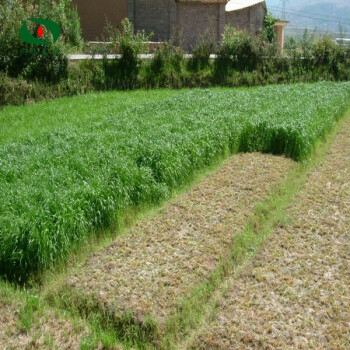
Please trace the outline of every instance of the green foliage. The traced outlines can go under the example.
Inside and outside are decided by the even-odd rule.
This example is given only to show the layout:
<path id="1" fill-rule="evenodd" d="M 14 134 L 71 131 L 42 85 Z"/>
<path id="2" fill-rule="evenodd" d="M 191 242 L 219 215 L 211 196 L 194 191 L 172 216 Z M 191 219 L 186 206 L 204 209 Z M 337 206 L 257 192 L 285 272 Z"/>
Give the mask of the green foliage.
<path id="1" fill-rule="evenodd" d="M 17 77 L 21 74 L 25 79 L 43 81 L 52 83 L 56 83 L 67 76 L 67 71 L 68 61 L 64 54 L 64 49 L 60 43 L 51 46 L 41 45 L 33 45 L 23 42 L 20 38 L 19 33 L 23 22 L 27 18 L 39 17 L 44 11 L 47 2 L 31 3 L 28 4 L 18 0 L 14 0 L 13 2 L 0 5 L 1 14 L 0 21 L 0 50 L 2 54 L 0 61 L 0 70 L 7 73 L 10 77 Z M 35 23 L 28 23 L 28 28 L 34 35 L 38 27 Z M 50 34 L 44 33 L 44 39 L 50 40 Z M 54 2 L 57 6 L 61 6 Z"/>
<path id="2" fill-rule="evenodd" d="M 81 25 L 76 6 L 73 6 L 72 0 L 49 1 L 45 0 L 32 0 L 32 2 L 37 9 L 37 13 L 39 18 L 46 18 L 56 22 L 60 25 L 62 31 L 61 36 L 66 44 L 75 48 L 81 48 L 83 44 Z"/>
<path id="3" fill-rule="evenodd" d="M 298 42 L 295 37 L 289 37 L 285 39 L 284 50 L 288 51 L 286 52 L 291 52 L 296 50 L 298 46 Z"/>
<path id="4" fill-rule="evenodd" d="M 83 60 L 70 65 L 67 84 L 71 95 L 76 94 L 83 94 L 89 92 L 89 91 L 104 90 L 106 89 L 106 78 L 105 73 L 102 62 L 97 60 Z"/>
<path id="5" fill-rule="evenodd" d="M 214 46 L 213 42 L 209 42 L 206 40 L 201 40 L 197 46 L 194 49 L 192 53 L 192 57 L 189 59 L 188 63 L 188 67 L 190 71 L 197 72 L 201 70 L 207 69 L 210 65 L 210 54 L 214 52 Z"/>
<path id="6" fill-rule="evenodd" d="M 259 39 L 247 32 L 238 30 L 230 26 L 226 26 L 223 36 L 221 45 L 219 48 L 215 62 L 214 69 L 214 73 L 219 81 L 225 78 L 226 75 L 231 71 L 252 71 L 256 69 L 260 59 L 260 53 L 259 55 L 260 46 L 258 41 Z"/>
<path id="7" fill-rule="evenodd" d="M 314 65 L 316 69 L 321 67 L 325 68 L 337 79 L 339 72 L 340 54 L 341 50 L 339 46 L 335 42 L 333 38 L 329 35 L 325 35 L 315 40 L 312 47 L 312 51 L 314 59 Z"/>
<path id="8" fill-rule="evenodd" d="M 275 33 L 274 26 L 275 24 L 278 20 L 279 19 L 275 17 L 269 12 L 265 15 L 263 23 L 263 35 L 265 40 L 271 43 L 272 42 L 274 41 L 275 37 Z"/>
<path id="9" fill-rule="evenodd" d="M 32 272 L 38 271 L 66 258 L 71 251 L 101 229 L 117 222 L 118 216 L 129 206 L 154 203 L 169 197 L 172 192 L 191 178 L 196 170 L 208 165 L 227 152 L 248 151 L 258 151 L 285 155 L 297 160 L 305 159 L 310 153 L 316 141 L 326 134 L 346 107 L 350 94 L 350 83 L 320 83 L 311 85 L 271 86 L 249 90 L 232 90 L 222 89 L 185 91 L 165 100 L 152 100 L 160 93 L 151 93 L 140 103 L 134 102 L 129 108 L 124 100 L 136 93 L 131 92 L 120 95 L 106 94 L 83 96 L 78 99 L 66 99 L 44 104 L 17 108 L 6 108 L 0 112 L 1 136 L 5 129 L 13 132 L 0 138 L 0 184 L 0 275 L 12 279 L 24 281 Z M 48 123 L 51 117 L 53 124 Z"/>
<path id="10" fill-rule="evenodd" d="M 21 73 L 24 78 L 31 80 L 37 80 L 52 83 L 56 83 L 63 79 L 67 77 L 68 73 L 68 60 L 66 56 L 58 46 L 53 46 L 37 46 L 32 48 L 28 51 L 22 49 L 20 54 L 24 54 L 31 58 L 31 59 Z"/>
<path id="11" fill-rule="evenodd" d="M 124 89 L 133 88 L 137 85 L 137 78 L 141 63 L 140 59 L 138 57 L 145 45 L 149 40 L 145 33 L 146 32 L 140 32 L 134 33 L 133 24 L 127 19 L 122 21 L 123 32 L 119 32 L 118 39 L 120 47 L 120 52 L 122 56 L 118 63 L 118 85 Z"/>
<path id="12" fill-rule="evenodd" d="M 310 58 L 312 55 L 312 47 L 313 47 L 316 35 L 315 33 L 311 33 L 308 29 L 305 29 L 302 39 L 300 43 L 301 51 L 302 56 L 305 58 Z"/>
<path id="13" fill-rule="evenodd" d="M 290 69 L 293 73 L 295 77 L 308 77 L 309 81 L 326 80 L 349 80 L 350 73 L 349 56 L 349 51 L 347 48 L 339 46 L 330 35 L 325 35 L 321 36 L 311 32 L 306 29 L 301 40 L 297 40 L 294 38 L 290 38 L 286 41 L 285 50 L 286 55 L 290 57 Z"/>
<path id="14" fill-rule="evenodd" d="M 122 30 L 117 29 L 109 32 L 112 34 L 109 39 L 116 46 L 118 45 L 121 56 L 121 58 L 111 62 L 105 60 L 104 65 L 108 88 L 112 88 L 131 89 L 136 87 L 138 82 L 137 78 L 141 65 L 141 61 L 138 56 L 142 52 L 144 53 L 148 47 L 147 43 L 151 37 L 146 35 L 144 31 L 134 33 L 134 28 L 132 22 L 127 18 L 122 21 Z"/>
<path id="15" fill-rule="evenodd" d="M 28 15 L 26 5 L 21 1 L 17 0 L 11 4 L 6 2 L 0 4 L 0 71 L 7 71 L 12 76 L 18 76 L 22 70 L 29 62 L 31 58 L 24 55 L 19 55 L 22 48 L 28 49 L 30 46 L 22 41 L 19 36 L 19 32 L 23 21 Z"/>
<path id="16" fill-rule="evenodd" d="M 338 80 L 346 81 L 350 81 L 350 47 L 342 47 L 339 54 L 339 65 Z"/>
<path id="17" fill-rule="evenodd" d="M 181 73 L 183 69 L 183 52 L 180 48 L 176 47 L 170 42 L 166 42 L 162 46 L 158 48 L 150 62 L 145 67 L 142 74 L 141 81 L 142 85 L 149 87 L 181 87 L 182 82 L 181 77 Z"/>

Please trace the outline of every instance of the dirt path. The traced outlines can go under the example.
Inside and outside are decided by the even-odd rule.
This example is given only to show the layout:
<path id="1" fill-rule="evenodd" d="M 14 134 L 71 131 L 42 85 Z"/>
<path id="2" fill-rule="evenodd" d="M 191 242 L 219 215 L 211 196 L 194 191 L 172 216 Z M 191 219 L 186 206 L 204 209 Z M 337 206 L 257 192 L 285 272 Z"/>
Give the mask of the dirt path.
<path id="1" fill-rule="evenodd" d="M 334 141 L 322 164 L 310 174 L 305 185 L 288 211 L 291 221 L 283 227 L 278 228 L 269 238 L 264 247 L 245 271 L 238 279 L 229 281 L 229 288 L 221 302 L 217 314 L 190 346 L 191 349 L 249 349 L 253 348 L 270 349 L 349 349 L 350 339 L 350 159 L 350 120 L 348 120 Z"/>
<path id="2" fill-rule="evenodd" d="M 100 306 L 117 314 L 131 311 L 134 319 L 142 322 L 147 315 L 151 315 L 162 325 L 174 311 L 180 299 L 188 296 L 193 287 L 206 280 L 210 274 L 217 266 L 221 258 L 225 258 L 229 251 L 232 236 L 244 228 L 256 205 L 277 185 L 281 182 L 295 163 L 285 158 L 259 154 L 239 154 L 231 158 L 217 172 L 206 178 L 188 192 L 178 197 L 153 216 L 144 218 L 125 235 L 116 240 L 113 244 L 90 257 L 86 263 L 65 281 L 64 291 L 70 290 L 81 298 L 92 297 Z"/>

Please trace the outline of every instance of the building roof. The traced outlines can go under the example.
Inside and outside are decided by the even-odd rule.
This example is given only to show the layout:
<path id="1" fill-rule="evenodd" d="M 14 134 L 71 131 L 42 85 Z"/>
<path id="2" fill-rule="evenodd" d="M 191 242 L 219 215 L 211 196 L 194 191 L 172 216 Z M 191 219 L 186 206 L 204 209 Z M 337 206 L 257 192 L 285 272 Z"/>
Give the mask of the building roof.
<path id="1" fill-rule="evenodd" d="M 226 5 L 225 10 L 228 12 L 235 11 L 250 7 L 256 5 L 260 3 L 264 3 L 266 7 L 265 0 L 229 0 Z"/>
<path id="2" fill-rule="evenodd" d="M 283 26 L 283 27 L 287 24 L 291 22 L 283 20 L 282 20 L 277 20 L 274 24 L 274 26 Z"/>
<path id="3" fill-rule="evenodd" d="M 226 5 L 227 1 L 227 0 L 176 0 L 177 2 L 188 3 L 225 3 Z"/>

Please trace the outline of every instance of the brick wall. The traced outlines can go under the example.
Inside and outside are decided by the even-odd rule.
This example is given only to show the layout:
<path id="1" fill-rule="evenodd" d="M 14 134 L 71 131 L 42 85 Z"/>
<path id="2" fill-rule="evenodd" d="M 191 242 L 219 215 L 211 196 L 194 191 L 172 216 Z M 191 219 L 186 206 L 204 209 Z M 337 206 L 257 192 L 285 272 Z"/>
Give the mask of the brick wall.
<path id="1" fill-rule="evenodd" d="M 160 41 L 167 40 L 170 38 L 170 3 L 171 1 L 175 3 L 175 0 L 133 0 L 133 22 L 136 30 L 145 30 L 147 34 L 153 32 L 154 36 L 150 40 Z M 128 17 L 131 19 L 131 16 Z"/>
<path id="2" fill-rule="evenodd" d="M 265 6 L 260 3 L 254 7 L 251 8 L 251 24 L 253 32 L 253 33 L 257 33 L 257 32 L 262 30 L 263 21 L 267 11 Z"/>
<path id="3" fill-rule="evenodd" d="M 178 5 L 178 29 L 183 32 L 183 39 L 185 47 L 188 48 L 195 46 L 202 35 L 211 36 L 215 40 L 219 40 L 219 20 L 220 4 L 179 2 Z"/>
<path id="4" fill-rule="evenodd" d="M 87 40 L 101 40 L 103 32 L 106 25 L 106 18 L 115 26 L 119 26 L 121 29 L 121 21 L 128 16 L 127 4 L 126 0 L 73 0 L 73 3 L 77 6 L 79 17 L 80 15 L 83 37 Z"/>
<path id="5" fill-rule="evenodd" d="M 154 32 L 153 40 L 168 40 L 172 37 L 176 37 L 178 33 L 182 33 L 181 37 L 185 48 L 188 49 L 195 46 L 202 35 L 210 36 L 214 41 L 219 41 L 223 32 L 225 24 L 229 24 L 243 30 L 251 30 L 254 34 L 261 29 L 266 10 L 265 6 L 261 4 L 239 11 L 229 12 L 225 12 L 225 4 L 219 0 L 215 3 L 201 2 L 197 1 L 155 0 L 128 0 L 129 17 L 134 23 L 137 30 L 145 29 L 147 33 Z"/>
<path id="6" fill-rule="evenodd" d="M 266 11 L 265 7 L 261 4 L 257 4 L 257 5 L 244 9 L 238 11 L 226 12 L 226 24 L 232 25 L 238 29 L 243 30 L 249 30 L 253 33 L 257 33 L 262 27 L 263 21 Z"/>
<path id="7" fill-rule="evenodd" d="M 266 10 L 265 6 L 261 4 L 239 11 L 229 12 L 225 12 L 225 5 L 224 0 L 178 0 L 73 0 L 78 6 L 78 11 L 81 18 L 84 38 L 88 40 L 94 40 L 102 34 L 105 24 L 106 16 L 111 23 L 120 27 L 120 23 L 123 18 L 128 17 L 134 24 L 136 30 L 145 30 L 148 34 L 153 32 L 152 41 L 164 41 L 177 36 L 177 33 L 182 31 L 182 38 L 185 48 L 189 49 L 196 45 L 201 35 L 210 36 L 213 41 L 219 41 L 223 32 L 225 24 L 230 24 L 240 29 L 251 30 L 254 34 L 261 29 Z"/>

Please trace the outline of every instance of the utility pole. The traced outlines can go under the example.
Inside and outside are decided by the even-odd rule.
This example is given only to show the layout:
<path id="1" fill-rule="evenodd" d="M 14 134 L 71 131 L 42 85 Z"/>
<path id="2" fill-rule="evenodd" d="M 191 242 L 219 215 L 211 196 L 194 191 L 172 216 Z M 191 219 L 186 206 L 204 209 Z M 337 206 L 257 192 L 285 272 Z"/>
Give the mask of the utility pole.
<path id="1" fill-rule="evenodd" d="M 285 21 L 286 17 L 286 2 L 289 0 L 280 0 L 282 3 L 282 19 L 284 19 Z"/>

